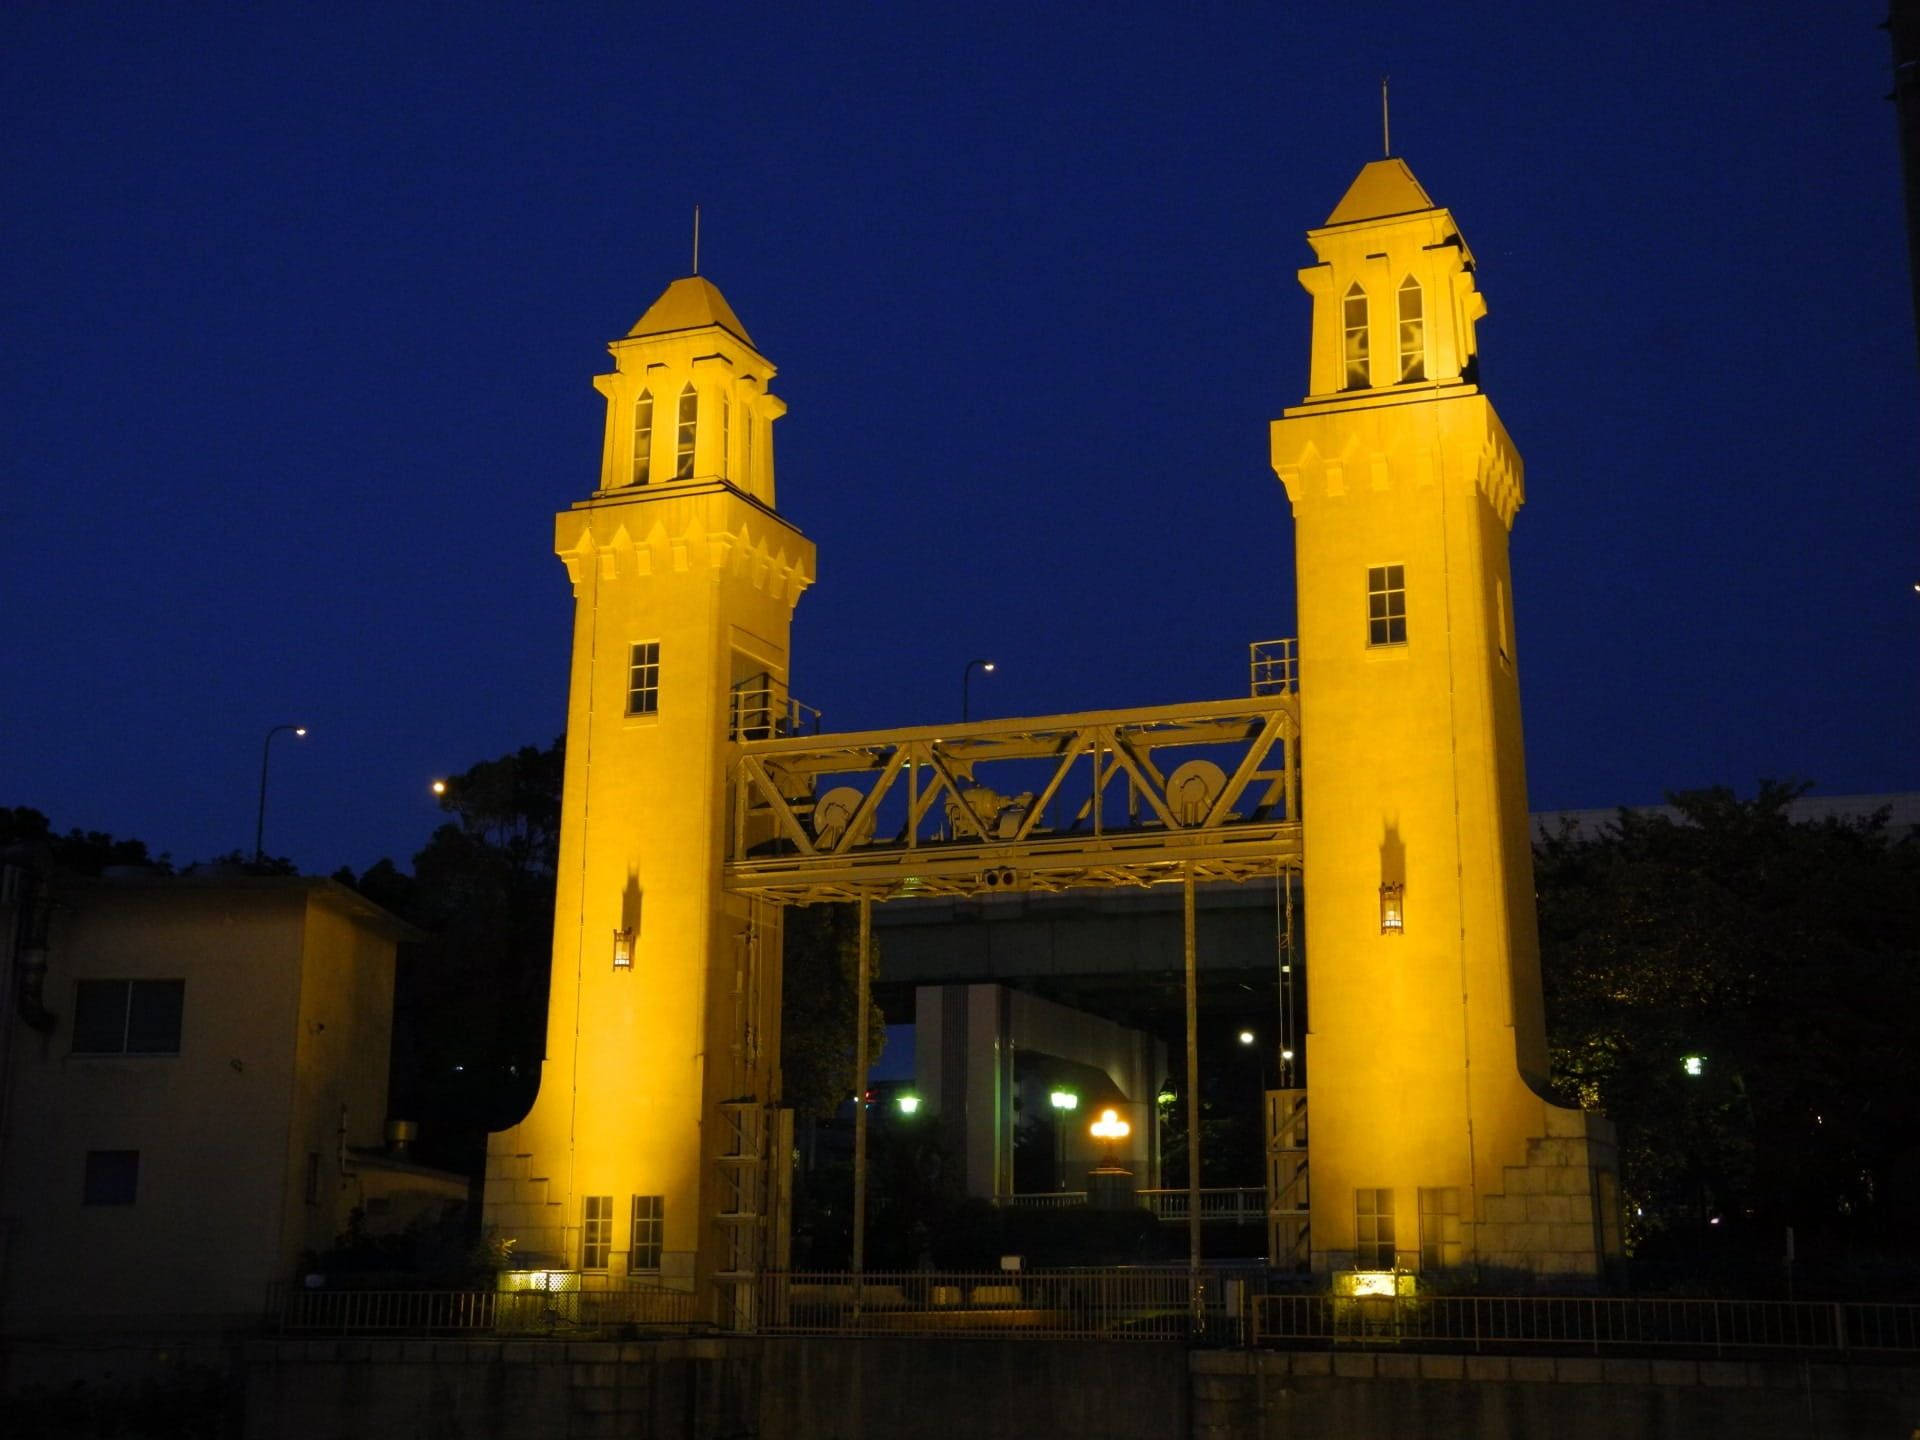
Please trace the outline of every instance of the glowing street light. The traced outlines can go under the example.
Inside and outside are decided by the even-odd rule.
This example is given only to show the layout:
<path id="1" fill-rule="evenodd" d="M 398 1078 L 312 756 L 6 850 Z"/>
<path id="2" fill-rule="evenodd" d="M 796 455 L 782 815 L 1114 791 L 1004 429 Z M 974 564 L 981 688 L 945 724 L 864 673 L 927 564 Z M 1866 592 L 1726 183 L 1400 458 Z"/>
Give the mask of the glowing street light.
<path id="1" fill-rule="evenodd" d="M 896 1105 L 901 1114 L 909 1116 L 917 1114 L 921 1106 L 922 1101 L 918 1095 L 910 1093 L 901 1093 L 896 1098 Z"/>
<path id="2" fill-rule="evenodd" d="M 1684 1073 L 1692 1077 L 1699 1077 L 1703 1075 L 1705 1066 L 1705 1056 L 1698 1054 L 1689 1054 L 1681 1057 L 1681 1063 Z"/>
<path id="3" fill-rule="evenodd" d="M 256 830 L 255 863 L 258 867 L 263 861 L 263 839 L 270 751 L 273 738 L 281 732 L 290 731 L 297 737 L 305 737 L 308 729 L 303 725 L 288 723 L 271 727 L 265 736 L 259 790 Z"/>
<path id="4" fill-rule="evenodd" d="M 1239 1043 L 1245 1046 L 1250 1046 L 1254 1044 L 1256 1038 L 1254 1034 L 1251 1030 L 1243 1029 L 1238 1034 Z"/>
<path id="5" fill-rule="evenodd" d="M 430 782 L 430 792 L 437 797 L 444 796 L 448 790 L 447 782 L 443 779 L 436 778 Z"/>
<path id="6" fill-rule="evenodd" d="M 1070 1111 L 1077 1108 L 1078 1100 L 1077 1093 L 1065 1090 L 1055 1090 L 1050 1093 L 1049 1100 L 1054 1109 L 1064 1111 Z"/>
<path id="7" fill-rule="evenodd" d="M 973 659 L 968 662 L 963 671 L 963 696 L 962 719 L 964 724 L 969 719 L 969 694 L 971 674 L 977 667 L 987 673 L 993 673 L 996 668 L 995 662 L 987 659 Z"/>

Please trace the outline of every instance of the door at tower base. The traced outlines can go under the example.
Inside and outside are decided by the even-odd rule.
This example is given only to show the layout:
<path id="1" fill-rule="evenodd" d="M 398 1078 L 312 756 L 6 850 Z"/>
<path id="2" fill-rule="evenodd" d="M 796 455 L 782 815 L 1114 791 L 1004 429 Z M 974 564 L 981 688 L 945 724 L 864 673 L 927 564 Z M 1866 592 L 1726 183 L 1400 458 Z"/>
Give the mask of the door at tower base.
<path id="1" fill-rule="evenodd" d="M 1544 1097 L 1547 1057 L 1534 903 L 1508 538 L 1524 494 L 1521 460 L 1478 380 L 1475 323 L 1485 312 L 1473 260 L 1449 212 L 1435 205 L 1399 159 L 1368 164 L 1324 226 L 1307 234 L 1318 260 L 1299 274 L 1313 301 L 1310 394 L 1272 424 L 1272 462 L 1295 516 L 1299 632 L 1306 952 L 1313 966 L 1307 1042 L 1311 1262 L 1316 1269 L 1509 1269 L 1537 1275 L 1595 1276 L 1619 1249 L 1613 1130 L 1601 1117 L 1561 1108 Z"/>

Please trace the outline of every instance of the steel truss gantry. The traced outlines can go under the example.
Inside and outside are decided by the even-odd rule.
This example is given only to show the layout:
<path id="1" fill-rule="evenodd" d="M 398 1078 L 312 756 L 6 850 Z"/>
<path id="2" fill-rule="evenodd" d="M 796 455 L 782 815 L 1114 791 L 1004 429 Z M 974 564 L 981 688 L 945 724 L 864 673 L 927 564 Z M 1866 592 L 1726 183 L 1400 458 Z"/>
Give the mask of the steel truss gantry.
<path id="1" fill-rule="evenodd" d="M 974 895 L 1012 888 L 1046 892 L 1085 887 L 1253 879 L 1300 866 L 1297 695 L 1279 694 L 1219 701 L 919 728 L 746 741 L 735 752 L 724 881 L 727 890 L 789 903 Z"/>

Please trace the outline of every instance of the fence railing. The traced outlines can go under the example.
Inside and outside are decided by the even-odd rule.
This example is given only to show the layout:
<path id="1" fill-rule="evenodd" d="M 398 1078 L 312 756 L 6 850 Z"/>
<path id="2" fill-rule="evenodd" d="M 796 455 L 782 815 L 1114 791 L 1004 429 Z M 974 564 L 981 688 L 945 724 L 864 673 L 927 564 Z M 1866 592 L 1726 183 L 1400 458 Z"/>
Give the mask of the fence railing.
<path id="1" fill-rule="evenodd" d="M 1423 1349 L 1467 1350 L 1548 1347 L 1577 1351 L 1684 1349 L 1715 1352 L 1776 1349 L 1879 1352 L 1920 1350 L 1920 1305 L 1638 1297 L 1340 1296 L 1267 1294 L 1251 1298 L 1251 1336 L 1255 1344 L 1414 1345 Z"/>
<path id="2" fill-rule="evenodd" d="M 1266 1193 L 1263 1187 L 1211 1187 L 1199 1191 L 1202 1222 L 1263 1223 L 1266 1215 Z M 1184 1223 L 1188 1217 L 1190 1195 L 1185 1188 L 1173 1189 L 1143 1189 L 1136 1192 L 1138 1204 L 1160 1220 L 1169 1223 Z M 1021 1209 L 1060 1209 L 1083 1207 L 1089 1202 L 1086 1190 L 1017 1193 L 1006 1198 L 1004 1204 Z"/>
<path id="3" fill-rule="evenodd" d="M 757 1330 L 778 1334 L 1177 1340 L 1300 1348 L 1405 1346 L 1425 1351 L 1661 1352 L 1711 1354 L 1794 1350 L 1844 1354 L 1920 1353 L 1920 1304 L 1631 1297 L 1365 1296 L 1259 1292 L 1282 1277 L 1244 1269 L 1129 1268 L 1058 1271 L 966 1272 L 770 1273 L 759 1278 L 754 1309 Z M 520 1338 L 685 1332 L 702 1328 L 691 1292 L 651 1288 L 429 1291 L 319 1289 L 273 1286 L 265 1318 L 268 1330 L 291 1335 L 501 1335 Z"/>
<path id="4" fill-rule="evenodd" d="M 962 1273 L 770 1274 L 761 1277 L 760 1330 L 769 1333 L 852 1336 L 919 1336 L 948 1338 L 1028 1336 L 1056 1339 L 1152 1340 L 1199 1339 L 1238 1342 L 1243 1299 L 1241 1278 L 1209 1270 L 1142 1268 L 1136 1269 Z"/>
<path id="5" fill-rule="evenodd" d="M 313 1290 L 281 1284 L 269 1292 L 267 1327 L 284 1333 L 425 1335 L 434 1334 L 511 1334 L 516 1336 L 621 1330 L 685 1330 L 697 1320 L 692 1292 L 658 1289 L 471 1291 Z"/>

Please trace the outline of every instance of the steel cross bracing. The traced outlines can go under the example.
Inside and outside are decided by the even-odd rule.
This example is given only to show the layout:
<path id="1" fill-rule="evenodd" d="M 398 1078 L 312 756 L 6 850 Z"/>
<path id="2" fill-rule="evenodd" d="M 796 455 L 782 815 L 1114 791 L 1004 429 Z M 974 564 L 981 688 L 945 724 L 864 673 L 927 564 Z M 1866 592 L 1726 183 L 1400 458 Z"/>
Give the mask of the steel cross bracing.
<path id="1" fill-rule="evenodd" d="M 971 895 L 1009 889 L 1045 891 L 1196 880 L 1245 880 L 1300 866 L 1297 695 L 1277 694 L 1230 700 L 908 729 L 746 741 L 734 751 L 724 884 L 728 890 L 787 903 Z"/>

